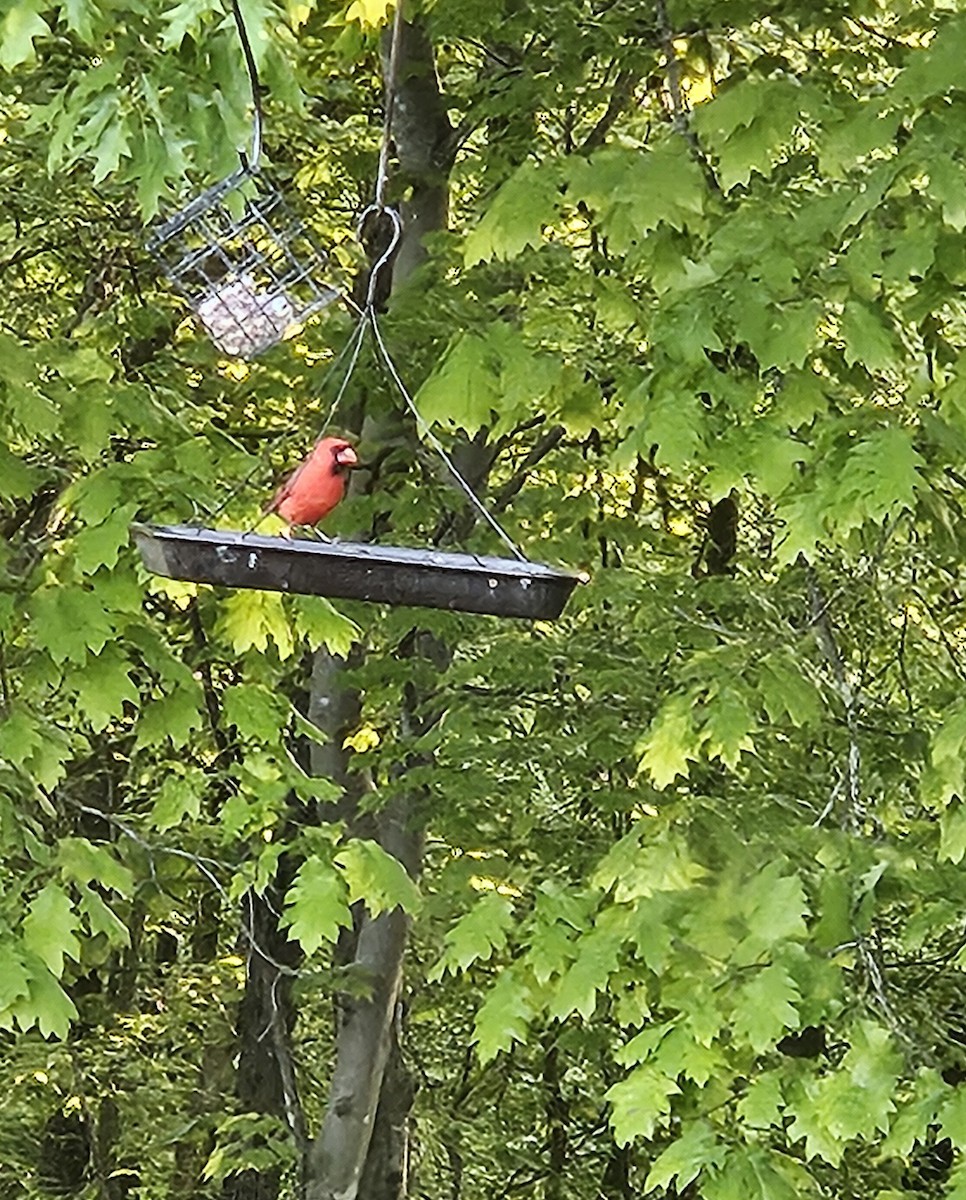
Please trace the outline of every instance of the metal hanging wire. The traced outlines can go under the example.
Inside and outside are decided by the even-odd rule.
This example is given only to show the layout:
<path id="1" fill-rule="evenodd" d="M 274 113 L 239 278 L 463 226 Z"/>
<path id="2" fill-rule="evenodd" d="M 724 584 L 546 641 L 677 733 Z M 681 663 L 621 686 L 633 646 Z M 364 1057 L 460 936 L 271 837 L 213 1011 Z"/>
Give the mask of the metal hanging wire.
<path id="1" fill-rule="evenodd" d="M 396 0 L 386 77 L 383 130 L 373 200 L 361 214 L 358 224 L 360 235 L 367 219 L 372 216 L 388 218 L 392 225 L 392 234 L 389 244 L 370 269 L 365 306 L 360 314 L 359 329 L 371 328 L 379 360 L 414 418 L 418 429 L 440 457 L 452 477 L 477 512 L 519 561 L 529 561 L 486 507 L 460 472 L 429 424 L 424 420 L 389 351 L 379 325 L 375 303 L 375 295 L 380 273 L 392 261 L 402 236 L 403 228 L 402 220 L 396 209 L 386 204 L 386 195 L 389 179 L 389 158 L 396 98 L 403 22 L 403 0 Z M 319 436 L 323 435 L 344 392 L 344 387 L 340 391 Z"/>
<path id="2" fill-rule="evenodd" d="M 373 199 L 360 216 L 357 227 L 360 237 L 366 221 L 372 217 L 387 219 L 393 227 L 389 243 L 370 268 L 365 303 L 361 309 L 343 292 L 340 297 L 358 316 L 357 324 L 320 385 L 319 393 L 347 354 L 348 362 L 336 394 L 317 435 L 317 441 L 323 437 L 333 421 L 358 363 L 367 331 L 371 331 L 377 359 L 415 420 L 419 432 L 428 441 L 467 500 L 518 561 L 530 562 L 461 473 L 428 422 L 423 418 L 388 348 L 377 317 L 375 299 L 380 274 L 392 261 L 402 237 L 403 225 L 399 212 L 385 201 L 390 176 L 389 162 L 396 97 L 403 22 L 403 2 L 396 0 L 386 77 L 383 127 Z M 250 79 L 254 109 L 252 145 L 249 164 L 242 155 L 243 165 L 255 170 L 261 151 L 261 132 L 262 118 L 257 70 L 238 0 L 231 1 Z M 261 468 L 255 466 L 228 495 L 211 515 L 218 516 L 251 481 Z"/>
<path id="3" fill-rule="evenodd" d="M 259 169 L 262 149 L 263 112 L 261 101 L 261 90 L 257 66 L 242 12 L 238 0 L 231 0 L 232 11 L 242 49 L 249 78 L 252 97 L 253 113 L 251 148 L 247 156 L 244 151 L 239 151 L 243 168 L 254 172 Z"/>
<path id="4" fill-rule="evenodd" d="M 170 283 L 179 291 L 216 347 L 230 357 L 253 358 L 294 334 L 310 316 L 335 301 L 340 290 L 329 282 L 330 259 L 269 177 L 261 171 L 263 116 L 258 70 L 240 0 L 231 0 L 231 12 L 241 46 L 251 92 L 252 116 L 250 145 L 236 149 L 241 163 L 232 174 L 199 193 L 180 210 L 151 228 L 146 245 Z"/>
<path id="5" fill-rule="evenodd" d="M 404 383 L 385 343 L 374 311 L 368 314 L 376 345 L 385 367 L 404 402 L 413 415 L 418 428 L 435 450 L 476 511 L 497 534 L 515 557 L 522 562 L 529 562 L 526 556 L 516 545 L 497 520 L 489 511 L 459 471 L 428 423 L 422 416 Z"/>

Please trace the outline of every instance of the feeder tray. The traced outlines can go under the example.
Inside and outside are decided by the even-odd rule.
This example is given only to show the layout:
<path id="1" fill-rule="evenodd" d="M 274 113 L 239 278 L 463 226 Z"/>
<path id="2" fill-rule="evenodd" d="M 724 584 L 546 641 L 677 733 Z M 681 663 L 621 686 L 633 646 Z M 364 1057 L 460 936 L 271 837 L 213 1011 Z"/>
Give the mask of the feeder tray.
<path id="1" fill-rule="evenodd" d="M 192 527 L 134 524 L 131 530 L 147 570 L 170 578 L 229 587 L 267 590 L 504 616 L 551 620 L 559 617 L 579 577 L 548 566 L 508 559 L 361 543 L 298 540 Z"/>
<path id="2" fill-rule="evenodd" d="M 184 209 L 154 228 L 147 242 L 148 251 L 157 259 L 167 280 L 182 294 L 217 348 L 232 357 L 253 358 L 296 331 L 307 318 L 335 300 L 339 292 L 321 279 L 327 267 L 327 257 L 264 175 L 246 165 L 190 202 Z"/>

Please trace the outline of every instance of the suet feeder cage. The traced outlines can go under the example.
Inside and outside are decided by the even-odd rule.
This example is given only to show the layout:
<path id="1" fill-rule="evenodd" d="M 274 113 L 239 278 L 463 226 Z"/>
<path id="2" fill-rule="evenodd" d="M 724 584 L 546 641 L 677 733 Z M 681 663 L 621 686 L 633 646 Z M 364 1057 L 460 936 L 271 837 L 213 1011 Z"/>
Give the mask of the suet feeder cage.
<path id="1" fill-rule="evenodd" d="M 402 21 L 400 0 L 396 0 L 386 110 L 375 201 L 363 215 L 385 216 L 392 224 L 392 236 L 370 271 L 365 306 L 360 308 L 356 335 L 347 343 L 348 367 L 328 417 L 330 421 L 351 377 L 367 328 L 387 375 L 472 506 L 512 551 L 513 559 L 364 543 L 299 540 L 184 525 L 134 525 L 131 530 L 147 570 L 170 578 L 233 588 L 257 589 L 542 620 L 558 618 L 580 576 L 527 560 L 469 486 L 419 413 L 382 337 L 377 317 L 379 273 L 392 258 L 401 234 L 400 217 L 385 204 L 393 89 Z M 238 0 L 231 1 L 250 76 L 255 112 L 251 152 L 236 172 L 203 193 L 152 231 L 147 245 L 219 350 L 228 355 L 250 359 L 290 335 L 310 316 L 339 297 L 339 290 L 325 282 L 327 258 L 257 167 L 262 136 L 257 75 Z"/>
<path id="2" fill-rule="evenodd" d="M 147 246 L 174 287 L 182 294 L 216 347 L 224 354 L 249 360 L 292 334 L 313 314 L 337 299 L 338 291 L 323 280 L 328 259 L 279 193 L 257 169 L 246 165 L 197 197 L 182 210 L 152 230 Z"/>

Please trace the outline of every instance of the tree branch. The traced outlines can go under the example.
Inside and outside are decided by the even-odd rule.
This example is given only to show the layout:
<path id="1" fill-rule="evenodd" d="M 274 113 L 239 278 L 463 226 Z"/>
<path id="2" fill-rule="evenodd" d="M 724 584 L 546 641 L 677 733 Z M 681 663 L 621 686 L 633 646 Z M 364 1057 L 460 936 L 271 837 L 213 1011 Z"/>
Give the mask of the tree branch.
<path id="1" fill-rule="evenodd" d="M 637 73 L 625 67 L 620 70 L 614 84 L 606 109 L 594 127 L 584 140 L 580 148 L 582 153 L 589 153 L 601 146 L 614 123 L 627 107 L 633 96 Z"/>

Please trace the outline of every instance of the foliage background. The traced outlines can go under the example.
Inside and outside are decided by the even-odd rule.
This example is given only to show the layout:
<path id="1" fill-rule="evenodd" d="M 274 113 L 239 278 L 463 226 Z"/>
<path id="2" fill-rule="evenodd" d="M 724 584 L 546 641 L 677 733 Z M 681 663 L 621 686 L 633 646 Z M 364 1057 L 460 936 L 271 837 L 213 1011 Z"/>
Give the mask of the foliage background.
<path id="1" fill-rule="evenodd" d="M 141 248 L 141 227 L 180 192 L 227 173 L 246 134 L 246 88 L 229 15 L 211 0 L 169 6 L 12 0 L 0 19 L 3 293 L 0 297 L 0 1027 L 0 1177 L 5 1195 L 214 1196 L 231 1167 L 293 1170 L 285 1125 L 235 1111 L 233 1065 L 246 953 L 244 897 L 288 870 L 286 909 L 300 949 L 293 1039 L 309 1126 L 320 1120 L 332 1047 L 332 993 L 352 986 L 332 949 L 355 901 L 412 911 L 405 1056 L 415 1076 L 414 1195 L 742 1197 L 966 1195 L 963 1027 L 964 663 L 960 586 L 966 446 L 963 301 L 966 22 L 957 3 L 676 3 L 432 4 L 419 14 L 432 40 L 454 134 L 450 231 L 433 236 L 428 260 L 395 297 L 385 327 L 424 414 L 457 450 L 474 436 L 498 448 L 490 494 L 519 482 L 504 519 L 532 556 L 588 570 L 593 578 L 553 627 L 433 614 L 420 621 L 454 648 L 450 669 L 430 681 L 442 720 L 416 742 L 398 731 L 400 694 L 424 668 L 398 654 L 414 614 L 255 593 L 223 594 L 147 577 L 128 544 L 129 522 L 204 519 L 252 472 L 218 520 L 234 528 L 253 519 L 272 479 L 309 443 L 331 399 L 322 375 L 352 327 L 336 310 L 248 369 L 219 359 L 160 285 Z M 245 1 L 267 92 L 269 157 L 347 274 L 357 267 L 353 220 L 369 198 L 380 125 L 379 0 L 340 5 Z M 306 772 L 308 662 L 318 645 L 344 655 L 358 638 L 370 651 L 354 676 L 365 702 L 351 747 L 375 781 L 375 808 L 401 786 L 395 766 L 417 752 L 428 851 L 418 894 L 369 843 L 315 818 L 334 789 Z M 337 530 L 388 524 L 403 541 L 423 541 L 458 502 L 431 454 L 388 445 L 378 486 L 343 506 Z M 394 400 L 371 361 L 363 361 L 349 401 L 377 421 Z"/>

